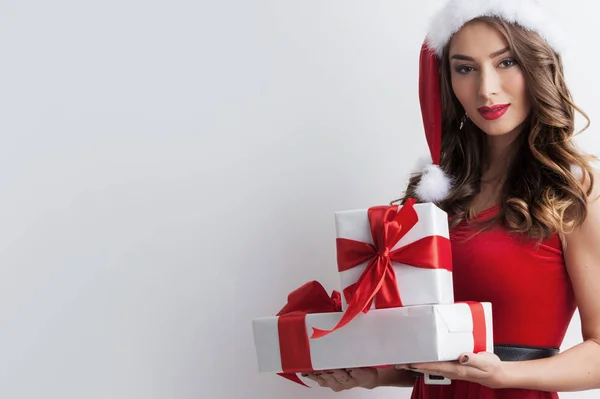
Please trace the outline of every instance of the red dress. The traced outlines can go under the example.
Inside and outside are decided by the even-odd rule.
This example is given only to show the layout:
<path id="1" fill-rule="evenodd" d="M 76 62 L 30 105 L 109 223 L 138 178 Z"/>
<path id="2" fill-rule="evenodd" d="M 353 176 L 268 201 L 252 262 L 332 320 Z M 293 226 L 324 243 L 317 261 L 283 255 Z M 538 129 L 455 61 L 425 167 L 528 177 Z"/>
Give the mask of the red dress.
<path id="1" fill-rule="evenodd" d="M 576 307 L 573 290 L 565 268 L 561 244 L 558 235 L 553 236 L 537 248 L 534 242 L 526 241 L 521 237 L 509 234 L 507 230 L 498 227 L 481 233 L 466 241 L 476 230 L 464 223 L 450 231 L 452 247 L 455 301 L 476 301 L 492 303 L 494 343 L 559 348 L 562 342 Z M 418 378 L 415 383 L 411 399 L 511 399 L 558 398 L 557 393 L 518 389 L 491 389 L 477 384 L 464 381 L 452 381 L 452 385 L 424 385 L 422 378 Z M 478 219 L 487 220 L 499 211 L 499 205 L 479 213 Z"/>

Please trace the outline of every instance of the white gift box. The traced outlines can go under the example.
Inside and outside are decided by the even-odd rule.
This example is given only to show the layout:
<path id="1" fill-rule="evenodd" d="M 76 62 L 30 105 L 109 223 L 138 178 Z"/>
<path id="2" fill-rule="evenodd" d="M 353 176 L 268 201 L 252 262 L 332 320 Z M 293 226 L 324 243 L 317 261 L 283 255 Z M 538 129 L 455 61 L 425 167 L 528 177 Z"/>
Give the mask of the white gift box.
<path id="1" fill-rule="evenodd" d="M 476 338 L 480 352 L 484 347 L 487 352 L 493 352 L 492 308 L 490 303 L 457 303 L 449 304 L 425 305 L 371 310 L 356 317 L 350 324 L 321 338 L 311 338 L 313 328 L 329 329 L 335 326 L 342 316 L 342 312 L 307 314 L 304 321 L 308 342 L 308 348 L 312 370 L 322 370 L 346 368 L 382 366 L 420 362 L 457 360 L 461 353 L 474 351 Z M 298 372 L 311 370 L 283 370 L 282 365 L 278 316 L 261 318 L 253 320 L 253 331 L 259 372 Z M 291 341 L 290 345 L 297 349 L 302 344 Z M 478 325 L 474 326 L 474 320 L 480 320 Z M 480 311 L 472 312 L 471 306 Z"/>
<path id="2" fill-rule="evenodd" d="M 454 297 L 451 271 L 444 269 L 435 269 L 421 268 L 392 261 L 392 267 L 396 276 L 397 284 L 403 306 L 430 304 L 450 304 L 454 302 Z M 447 214 L 432 203 L 414 204 L 418 219 L 417 224 L 403 236 L 390 251 L 412 244 L 428 236 L 438 236 L 449 240 L 449 231 Z M 359 210 L 341 211 L 335 213 L 336 237 L 373 244 L 373 240 L 367 208 Z M 365 262 L 357 266 L 340 272 L 340 277 L 342 290 L 357 282 L 369 262 Z M 342 309 L 347 309 L 348 305 L 345 295 L 342 295 Z M 375 309 L 375 303 L 370 307 Z"/>

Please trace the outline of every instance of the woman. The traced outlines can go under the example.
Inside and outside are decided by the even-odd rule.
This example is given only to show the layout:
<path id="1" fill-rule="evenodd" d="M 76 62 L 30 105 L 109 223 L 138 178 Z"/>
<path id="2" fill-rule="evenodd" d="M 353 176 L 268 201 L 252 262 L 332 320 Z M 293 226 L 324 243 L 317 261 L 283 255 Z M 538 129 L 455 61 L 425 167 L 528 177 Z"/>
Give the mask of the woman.
<path id="1" fill-rule="evenodd" d="M 355 387 L 414 386 L 412 398 L 557 398 L 557 391 L 574 391 L 600 388 L 600 203 L 597 199 L 600 191 L 593 183 L 597 173 L 590 166 L 591 159 L 580 153 L 573 145 L 575 107 L 564 80 L 560 54 L 559 37 L 553 36 L 552 25 L 542 22 L 534 0 L 494 1 L 451 0 L 434 19 L 421 59 L 421 102 L 425 127 L 434 164 L 410 180 L 405 196 L 436 203 L 450 215 L 455 301 L 489 301 L 493 305 L 495 353 L 464 353 L 458 361 L 400 365 L 390 369 L 333 370 L 306 375 L 321 385 L 337 391 Z M 580 311 L 583 342 L 557 355 L 576 306 Z M 414 371 L 450 378 L 452 385 L 425 385 L 422 377 L 414 377 Z"/>

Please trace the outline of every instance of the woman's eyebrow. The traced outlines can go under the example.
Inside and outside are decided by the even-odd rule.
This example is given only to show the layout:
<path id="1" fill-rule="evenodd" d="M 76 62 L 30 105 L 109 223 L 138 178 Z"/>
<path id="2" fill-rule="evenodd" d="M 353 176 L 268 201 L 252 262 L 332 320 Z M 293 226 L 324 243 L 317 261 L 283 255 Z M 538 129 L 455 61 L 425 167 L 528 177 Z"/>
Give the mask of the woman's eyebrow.
<path id="1" fill-rule="evenodd" d="M 451 59 L 454 59 L 468 61 L 475 61 L 473 58 L 465 55 L 460 54 L 456 54 L 451 57 Z M 490 58 L 494 58 L 507 52 L 510 50 L 509 47 L 507 47 L 492 53 L 489 56 Z"/>

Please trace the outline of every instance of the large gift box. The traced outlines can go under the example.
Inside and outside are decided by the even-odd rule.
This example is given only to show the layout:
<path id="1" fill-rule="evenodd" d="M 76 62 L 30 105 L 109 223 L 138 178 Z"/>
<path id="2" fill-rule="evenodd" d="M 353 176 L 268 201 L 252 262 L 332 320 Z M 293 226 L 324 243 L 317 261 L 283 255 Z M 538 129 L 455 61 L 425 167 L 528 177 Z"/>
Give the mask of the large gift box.
<path id="1" fill-rule="evenodd" d="M 339 294 L 335 290 L 331 297 L 317 281 L 311 281 L 289 294 L 287 305 L 276 316 L 253 319 L 254 340 L 260 372 L 275 372 L 294 380 L 295 374 L 308 371 L 358 367 L 378 367 L 416 362 L 443 361 L 457 360 L 461 353 L 486 351 L 493 352 L 493 338 L 491 304 L 475 302 L 410 306 L 372 310 L 358 315 L 344 327 L 317 337 L 319 331 L 330 330 L 339 323 L 342 316 Z"/>
<path id="2" fill-rule="evenodd" d="M 454 302 L 452 278 L 452 263 L 447 214 L 432 203 L 415 204 L 415 200 L 409 199 L 403 206 L 380 206 L 360 210 L 344 211 L 335 213 L 337 260 L 342 289 L 342 307 L 345 311 L 354 298 L 356 310 L 362 310 L 366 306 L 373 308 L 385 308 L 429 304 L 450 304 Z"/>

